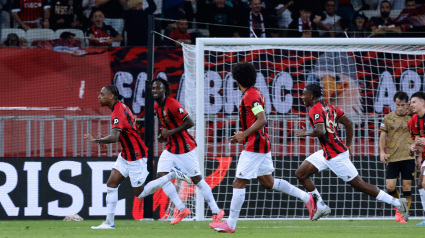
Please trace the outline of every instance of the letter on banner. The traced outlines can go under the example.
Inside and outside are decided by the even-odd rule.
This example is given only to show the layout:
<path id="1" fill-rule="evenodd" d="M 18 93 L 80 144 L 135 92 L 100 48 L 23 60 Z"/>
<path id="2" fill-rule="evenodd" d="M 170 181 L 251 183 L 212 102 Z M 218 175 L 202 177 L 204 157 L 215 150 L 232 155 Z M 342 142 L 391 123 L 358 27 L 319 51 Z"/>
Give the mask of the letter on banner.
<path id="1" fill-rule="evenodd" d="M 269 91 L 268 88 L 268 86 L 263 75 L 262 74 L 258 72 L 257 74 L 257 78 L 256 82 L 255 87 L 259 89 L 263 95 L 265 99 L 266 103 L 266 113 L 269 114 L 271 113 L 272 109 Z"/>
<path id="2" fill-rule="evenodd" d="M 114 84 L 118 89 L 121 95 L 125 98 L 131 98 L 132 94 L 132 90 L 130 87 L 130 86 L 133 82 L 133 77 L 130 73 L 121 71 L 118 71 L 115 75 L 113 80 Z M 125 84 L 129 85 L 125 87 L 124 84 Z"/>
<path id="3" fill-rule="evenodd" d="M 39 207 L 39 172 L 41 169 L 42 162 L 25 162 L 24 165 L 24 171 L 27 171 L 27 207 L 24 208 L 24 215 L 27 216 L 41 216 L 42 212 L 42 207 Z"/>
<path id="4" fill-rule="evenodd" d="M 278 113 L 286 113 L 290 111 L 292 107 L 293 101 L 293 97 L 290 93 L 285 95 L 283 95 L 283 91 L 284 89 L 288 90 L 292 90 L 293 86 L 293 82 L 292 78 L 289 73 L 285 72 L 278 72 L 280 73 L 276 74 L 273 80 L 272 93 L 272 100 L 274 108 L 275 108 Z"/>
<path id="5" fill-rule="evenodd" d="M 239 88 L 236 82 L 237 81 L 233 79 L 232 73 L 228 72 L 230 73 L 227 73 L 224 79 L 225 85 L 224 89 L 225 107 L 225 112 L 228 113 L 238 112 L 239 103 L 240 103 L 242 95 L 242 93 Z"/>
<path id="6" fill-rule="evenodd" d="M 143 94 L 145 91 L 146 86 L 147 74 L 144 72 L 142 72 L 138 75 L 134 89 L 133 101 L 132 106 L 133 111 L 135 114 L 139 114 L 141 111 L 141 107 L 144 107 L 145 105 L 145 97 L 144 99 Z"/>
<path id="7" fill-rule="evenodd" d="M 414 95 L 412 94 L 421 90 L 421 79 L 417 72 L 412 70 L 407 70 L 403 72 L 400 77 L 401 91 L 403 91 L 407 93 L 410 100 L 411 95 Z M 411 83 L 413 83 L 413 87 L 411 87 Z"/>
<path id="8" fill-rule="evenodd" d="M 9 216 L 18 216 L 19 212 L 19 207 L 16 207 L 8 194 L 13 191 L 16 187 L 18 182 L 18 175 L 16 169 L 10 164 L 2 162 L 0 162 L 0 171 L 2 171 L 6 176 L 6 182 L 1 186 L 0 187 L 0 203 L 3 207 L 8 217 Z"/>
<path id="9" fill-rule="evenodd" d="M 59 201 L 57 200 L 48 203 L 48 214 L 54 216 L 66 216 L 79 213 L 83 207 L 84 201 L 83 193 L 79 187 L 75 185 L 62 181 L 59 176 L 61 171 L 66 170 L 71 170 L 71 177 L 73 177 L 81 174 L 81 163 L 72 161 L 61 161 L 52 165 L 49 170 L 48 175 L 48 181 L 51 187 L 55 190 L 62 193 L 70 195 L 72 198 L 72 202 L 71 206 L 64 208 L 59 207 Z"/>
<path id="10" fill-rule="evenodd" d="M 386 71 L 381 74 L 380 81 L 378 88 L 374 106 L 375 108 L 375 112 L 380 113 L 384 112 L 383 111 L 384 106 L 387 105 L 391 106 L 391 111 L 395 111 L 395 105 L 393 101 L 393 98 L 396 92 L 397 91 L 391 75 L 388 71 Z"/>
<path id="11" fill-rule="evenodd" d="M 219 92 L 222 88 L 222 86 L 223 82 L 221 77 L 217 72 L 209 71 L 205 73 L 204 90 L 204 105 L 206 105 L 205 110 L 205 114 L 215 114 L 219 112 L 222 108 L 223 99 Z"/>
<path id="12" fill-rule="evenodd" d="M 103 194 L 107 192 L 107 187 L 105 183 L 103 183 L 104 179 L 103 178 L 103 172 L 111 170 L 115 162 L 87 162 L 90 167 L 92 171 L 92 205 L 89 209 L 89 216 L 93 216 L 106 215 L 107 213 L 107 207 L 102 205 L 104 204 L 103 199 Z M 125 207 L 126 203 L 125 199 L 120 199 L 117 203 L 115 215 L 125 215 Z"/>

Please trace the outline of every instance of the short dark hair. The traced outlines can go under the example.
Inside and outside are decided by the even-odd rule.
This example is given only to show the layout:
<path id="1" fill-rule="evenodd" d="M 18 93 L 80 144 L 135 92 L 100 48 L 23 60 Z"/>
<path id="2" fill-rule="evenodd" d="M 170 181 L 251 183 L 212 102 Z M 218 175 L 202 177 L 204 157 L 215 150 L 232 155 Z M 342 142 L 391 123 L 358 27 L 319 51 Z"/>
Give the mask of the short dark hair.
<path id="1" fill-rule="evenodd" d="M 411 1 L 415 2 L 416 5 L 416 0 L 405 0 L 405 5 L 409 2 L 413 2 Z"/>
<path id="2" fill-rule="evenodd" d="M 394 103 L 395 102 L 397 98 L 401 101 L 405 100 L 403 101 L 408 102 L 409 98 L 408 99 L 408 94 L 406 92 L 402 91 L 397 91 L 399 92 L 396 92 L 393 98 Z"/>
<path id="3" fill-rule="evenodd" d="M 413 97 L 417 97 L 423 100 L 425 100 L 425 93 L 420 91 L 416 92 L 411 96 L 411 100 Z"/>
<path id="4" fill-rule="evenodd" d="M 386 2 L 387 3 L 389 4 L 391 9 L 392 9 L 392 5 L 391 4 L 388 0 L 385 0 L 380 3 L 380 7 L 382 7 L 382 4 Z"/>
<path id="5" fill-rule="evenodd" d="M 252 63 L 244 62 L 242 63 L 237 63 L 232 69 L 233 78 L 241 85 L 246 88 L 254 86 L 256 82 L 257 74 L 256 70 Z"/>
<path id="6" fill-rule="evenodd" d="M 304 88 L 316 98 L 319 98 L 323 96 L 324 94 L 324 89 L 318 84 L 310 84 L 308 85 Z"/>
<path id="7" fill-rule="evenodd" d="M 170 85 L 168 81 L 162 78 L 158 78 L 160 77 L 156 78 L 152 80 L 152 84 L 157 81 L 159 81 L 164 85 L 165 89 L 166 90 L 165 95 L 168 96 L 171 94 L 171 89 Z"/>
<path id="8" fill-rule="evenodd" d="M 117 100 L 122 100 L 123 98 L 123 96 L 119 94 L 119 92 L 118 88 L 114 85 L 106 85 L 105 88 L 113 94 Z"/>

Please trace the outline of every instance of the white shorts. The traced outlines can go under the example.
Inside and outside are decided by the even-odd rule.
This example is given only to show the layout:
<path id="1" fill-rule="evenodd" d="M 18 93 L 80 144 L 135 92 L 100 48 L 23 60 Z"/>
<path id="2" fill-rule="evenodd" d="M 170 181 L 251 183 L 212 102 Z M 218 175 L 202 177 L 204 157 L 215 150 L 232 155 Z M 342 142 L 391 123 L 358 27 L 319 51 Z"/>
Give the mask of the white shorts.
<path id="1" fill-rule="evenodd" d="M 250 179 L 255 178 L 273 173 L 275 169 L 273 163 L 271 156 L 271 152 L 266 154 L 262 153 L 257 153 L 243 150 L 239 158 L 236 171 L 236 177 L 243 179 Z"/>
<path id="2" fill-rule="evenodd" d="M 183 154 L 173 154 L 166 150 L 163 151 L 159 159 L 158 164 L 157 171 L 158 173 L 163 172 L 170 172 L 175 165 L 190 177 L 194 177 L 202 174 L 201 173 L 197 156 L 196 148 L 191 151 L 187 153 Z"/>
<path id="3" fill-rule="evenodd" d="M 315 166 L 319 171 L 319 172 L 329 168 L 340 178 L 347 183 L 359 175 L 357 170 L 349 158 L 349 151 L 344 152 L 329 160 L 326 160 L 323 155 L 323 150 L 320 150 L 309 156 L 306 160 Z"/>
<path id="4" fill-rule="evenodd" d="M 133 187 L 139 187 L 143 185 L 144 184 L 149 173 L 147 169 L 147 158 L 142 158 L 138 160 L 134 161 L 128 161 L 123 158 L 120 153 L 113 167 L 115 169 L 119 171 L 125 178 L 130 177 L 131 185 Z"/>

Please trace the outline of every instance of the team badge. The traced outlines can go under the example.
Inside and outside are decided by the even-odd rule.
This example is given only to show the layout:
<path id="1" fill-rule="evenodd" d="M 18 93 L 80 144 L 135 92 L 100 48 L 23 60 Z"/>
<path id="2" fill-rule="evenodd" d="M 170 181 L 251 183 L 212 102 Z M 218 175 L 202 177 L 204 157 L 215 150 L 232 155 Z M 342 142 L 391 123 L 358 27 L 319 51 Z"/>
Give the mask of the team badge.
<path id="1" fill-rule="evenodd" d="M 113 124 L 116 125 L 119 123 L 119 119 L 118 118 L 114 118 L 113 120 Z"/>
<path id="2" fill-rule="evenodd" d="M 320 117 L 321 116 L 317 113 L 315 114 L 314 115 L 314 120 L 318 120 Z"/>
<path id="3" fill-rule="evenodd" d="M 178 110 L 180 114 L 183 114 L 184 112 L 184 110 L 180 107 L 179 106 Z"/>

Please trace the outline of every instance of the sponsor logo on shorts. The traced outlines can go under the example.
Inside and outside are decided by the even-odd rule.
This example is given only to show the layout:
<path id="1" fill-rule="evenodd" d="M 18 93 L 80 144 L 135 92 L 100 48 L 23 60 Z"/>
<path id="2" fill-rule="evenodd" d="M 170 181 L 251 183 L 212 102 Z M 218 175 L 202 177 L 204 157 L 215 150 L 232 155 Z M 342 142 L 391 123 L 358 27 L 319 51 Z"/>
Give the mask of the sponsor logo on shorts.
<path id="1" fill-rule="evenodd" d="M 240 171 L 239 176 L 242 176 L 242 173 Z"/>
<path id="2" fill-rule="evenodd" d="M 346 177 L 349 179 L 352 177 L 348 176 Z"/>
<path id="3" fill-rule="evenodd" d="M 116 125 L 119 123 L 119 119 L 118 118 L 114 118 L 113 120 L 113 124 Z"/>
<path id="4" fill-rule="evenodd" d="M 137 185 L 138 183 L 138 185 L 142 183 L 139 181 L 138 181 Z"/>

